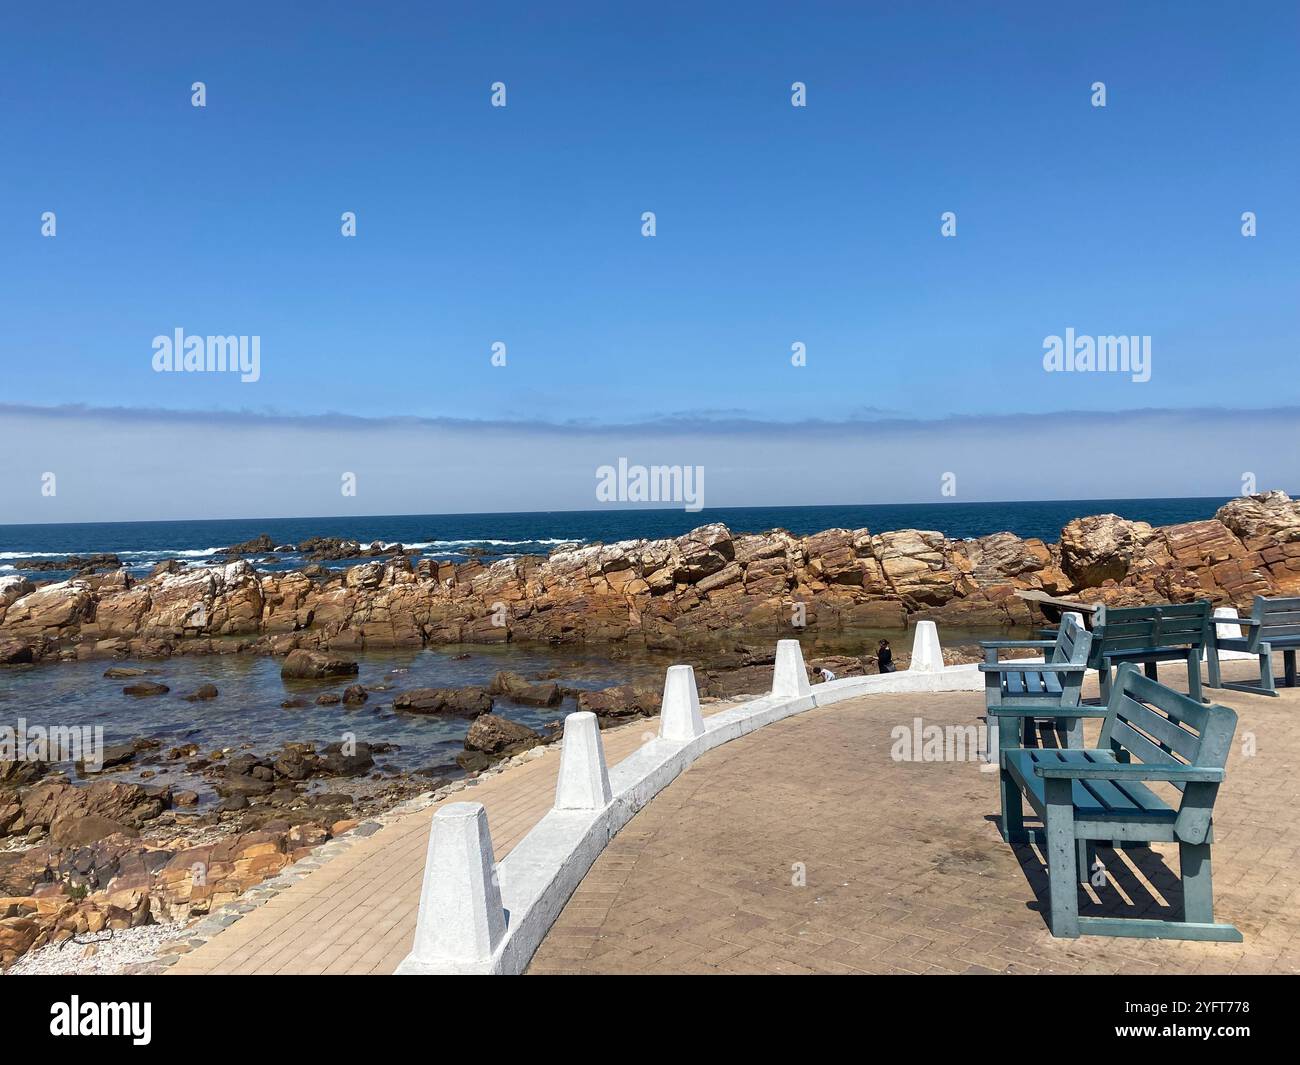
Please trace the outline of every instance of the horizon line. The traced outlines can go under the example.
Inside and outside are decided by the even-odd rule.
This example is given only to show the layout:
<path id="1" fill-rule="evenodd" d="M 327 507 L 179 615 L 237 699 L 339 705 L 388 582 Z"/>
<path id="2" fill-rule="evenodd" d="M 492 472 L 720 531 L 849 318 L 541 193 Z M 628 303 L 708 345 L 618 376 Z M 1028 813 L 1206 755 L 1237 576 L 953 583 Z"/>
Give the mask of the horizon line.
<path id="1" fill-rule="evenodd" d="M 400 518 L 451 518 L 516 516 L 660 513 L 687 513 L 680 505 L 621 508 L 597 508 L 572 510 L 490 511 L 457 511 L 437 513 L 420 513 L 304 515 L 295 514 L 257 517 L 138 519 L 115 521 L 26 522 L 0 524 L 0 529 L 17 529 L 59 526 L 97 525 L 194 524 L 192 523 L 287 521 L 378 520 Z M 1242 495 L 1206 495 L 1198 496 L 1069 497 L 1044 499 L 996 500 L 900 501 L 881 503 L 786 504 L 738 505 L 719 507 L 705 507 L 691 514 L 728 511 L 851 509 L 882 507 L 927 507 L 940 508 L 965 505 L 1006 506 L 1030 504 L 1099 503 L 1139 503 L 1183 500 L 1192 501 L 1246 498 Z"/>
<path id="2" fill-rule="evenodd" d="M 553 420 L 503 417 L 467 418 L 448 415 L 391 414 L 361 415 L 331 410 L 312 414 L 234 409 L 104 406 L 70 403 L 48 405 L 0 402 L 0 417 L 91 418 L 117 422 L 205 419 L 246 424 L 255 423 L 313 428 L 326 424 L 333 430 L 392 428 L 491 429 L 546 433 L 601 434 L 622 433 L 720 433 L 865 429 L 919 429 L 944 424 L 963 425 L 1087 418 L 1102 421 L 1131 418 L 1135 416 L 1220 417 L 1240 415 L 1300 417 L 1300 404 L 1248 407 L 1215 405 L 1090 409 L 1069 407 L 1050 411 L 947 412 L 923 418 L 876 410 L 871 416 L 848 416 L 836 419 L 804 418 L 785 420 L 761 417 L 745 410 L 689 410 L 660 413 L 623 422 L 605 422 L 588 419 Z"/>

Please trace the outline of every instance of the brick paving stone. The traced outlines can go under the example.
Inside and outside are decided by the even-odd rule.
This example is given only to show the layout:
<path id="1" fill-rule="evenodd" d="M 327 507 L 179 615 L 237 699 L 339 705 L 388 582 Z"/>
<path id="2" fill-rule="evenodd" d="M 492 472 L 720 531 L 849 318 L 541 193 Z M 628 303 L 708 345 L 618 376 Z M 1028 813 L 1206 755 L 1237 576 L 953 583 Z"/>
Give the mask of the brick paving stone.
<path id="1" fill-rule="evenodd" d="M 1206 689 L 1239 713 L 1238 738 L 1216 808 L 1216 916 L 1242 929 L 1243 945 L 1093 938 L 1055 940 L 1045 925 L 1046 871 L 1036 847 L 1007 847 L 996 833 L 997 777 L 968 762 L 893 762 L 891 729 L 921 716 L 926 724 L 970 725 L 982 711 L 982 697 L 972 693 L 861 698 L 791 718 L 709 752 L 660 794 L 607 846 L 537 952 L 529 972 L 787 973 L 800 972 L 945 973 L 1297 973 L 1300 965 L 1300 823 L 1277 824 L 1274 813 L 1300 800 L 1294 767 L 1300 766 L 1300 692 L 1285 689 L 1279 699 Z M 1112 882 L 1081 893 L 1081 913 L 1175 917 L 1180 903 L 1176 846 L 1158 844 L 1148 849 L 1098 851 Z M 574 958 L 572 929 L 593 942 L 583 957 Z M 1253 732 L 1258 754 L 1244 756 L 1240 738 Z M 791 869 L 803 868 L 807 886 L 793 886 Z"/>

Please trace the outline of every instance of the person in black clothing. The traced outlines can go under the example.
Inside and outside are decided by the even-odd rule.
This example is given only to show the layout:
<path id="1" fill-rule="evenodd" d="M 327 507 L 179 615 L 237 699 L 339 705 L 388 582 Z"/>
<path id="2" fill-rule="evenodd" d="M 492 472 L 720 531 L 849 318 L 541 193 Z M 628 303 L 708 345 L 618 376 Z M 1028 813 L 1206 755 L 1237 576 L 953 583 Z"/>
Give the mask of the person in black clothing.
<path id="1" fill-rule="evenodd" d="M 888 640 L 881 640 L 877 650 L 878 670 L 881 674 L 895 672 L 897 667 L 893 664 L 892 653 Z"/>

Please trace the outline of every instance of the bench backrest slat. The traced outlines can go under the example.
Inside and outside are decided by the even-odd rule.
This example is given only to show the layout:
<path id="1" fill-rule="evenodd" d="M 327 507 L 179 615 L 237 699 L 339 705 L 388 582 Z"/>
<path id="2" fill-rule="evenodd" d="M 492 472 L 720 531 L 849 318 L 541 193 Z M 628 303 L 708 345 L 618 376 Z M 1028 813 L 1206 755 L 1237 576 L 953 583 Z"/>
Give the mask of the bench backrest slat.
<path id="1" fill-rule="evenodd" d="M 1094 616 L 1093 643 L 1089 666 L 1100 669 L 1105 655 L 1125 651 L 1136 651 L 1148 648 L 1185 647 L 1189 649 L 1204 647 L 1211 637 L 1212 625 L 1211 603 L 1208 599 L 1187 604 L 1159 604 L 1118 608 L 1100 607 Z"/>
<path id="2" fill-rule="evenodd" d="M 1141 761 L 1181 761 L 1190 765 L 1196 757 L 1200 744 L 1199 734 L 1184 726 L 1173 716 L 1166 717 L 1149 711 L 1144 705 L 1126 696 L 1122 701 L 1117 720 L 1117 727 L 1123 726 L 1132 729 L 1139 729 L 1160 747 L 1162 756 L 1142 757 Z"/>
<path id="3" fill-rule="evenodd" d="M 1075 634 L 1077 626 L 1073 618 L 1064 618 L 1059 626 L 1055 645 L 1050 661 L 1057 662 L 1068 662 L 1075 646 Z"/>
<path id="4" fill-rule="evenodd" d="M 1121 665 L 1116 683 L 1112 691 L 1101 733 L 1100 746 L 1125 751 L 1137 761 L 1154 765 L 1185 764 L 1205 768 L 1224 769 L 1236 726 L 1236 713 L 1220 705 L 1206 706 L 1139 673 L 1133 664 Z M 1205 842 L 1219 784 L 1193 783 L 1174 783 L 1184 793 L 1175 822 L 1175 834 L 1190 843 Z"/>
<path id="5" fill-rule="evenodd" d="M 1257 596 L 1254 601 L 1251 618 L 1259 623 L 1251 629 L 1251 638 L 1254 643 L 1267 642 L 1272 638 L 1283 637 L 1292 637 L 1300 635 L 1300 598 L 1269 598 Z"/>
<path id="6" fill-rule="evenodd" d="M 1055 645 L 1047 661 L 1054 663 L 1079 664 L 1079 672 L 1065 672 L 1057 674 L 1062 686 L 1062 700 L 1064 705 L 1079 705 L 1082 683 L 1093 639 L 1092 634 L 1079 627 L 1075 619 L 1071 617 L 1064 617 L 1059 627 Z"/>

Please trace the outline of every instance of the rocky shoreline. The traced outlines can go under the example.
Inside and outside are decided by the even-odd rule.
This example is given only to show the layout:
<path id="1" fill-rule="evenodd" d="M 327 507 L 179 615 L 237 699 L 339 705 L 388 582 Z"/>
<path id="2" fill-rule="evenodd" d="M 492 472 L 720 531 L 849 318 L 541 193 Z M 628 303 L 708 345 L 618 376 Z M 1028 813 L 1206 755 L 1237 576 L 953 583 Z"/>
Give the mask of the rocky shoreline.
<path id="1" fill-rule="evenodd" d="M 329 842 L 413 802 L 430 803 L 510 766 L 541 755 L 560 737 L 563 714 L 574 708 L 594 712 L 603 730 L 658 714 L 660 690 L 632 682 L 594 690 L 571 688 L 547 672 L 529 677 L 500 670 L 487 685 L 446 688 L 413 687 L 389 692 L 387 684 L 368 689 L 355 682 L 357 663 L 338 654 L 298 649 L 283 660 L 280 677 L 289 685 L 313 680 L 321 690 L 314 700 L 292 695 L 287 706 L 391 699 L 391 708 L 404 714 L 445 716 L 468 722 L 463 751 L 451 762 L 406 773 L 384 763 L 395 745 L 382 742 L 286 742 L 272 750 L 256 751 L 251 744 L 205 750 L 192 742 L 170 746 L 148 735 L 106 746 L 97 765 L 53 766 L 27 758 L 0 762 L 0 972 L 30 951 L 71 942 L 97 950 L 84 936 L 108 935 L 161 922 L 180 928 L 207 917 Z M 771 686 L 773 648 L 733 648 L 697 674 L 704 703 L 762 694 Z M 111 665 L 102 675 L 107 687 L 147 701 L 170 694 L 155 670 Z M 874 658 L 839 655 L 814 657 L 808 663 L 810 682 L 819 683 L 821 666 L 845 677 L 875 671 Z M 498 701 L 556 712 L 546 726 L 537 731 L 498 713 Z M 206 704 L 223 698 L 215 685 L 205 684 L 189 696 Z M 975 660 L 976 647 L 947 650 L 949 662 Z M 216 797 L 201 802 L 192 780 Z M 359 721 L 357 730 L 376 731 L 376 724 Z"/>
<path id="2" fill-rule="evenodd" d="M 1300 506 L 1280 491 L 1232 500 L 1210 519 L 1159 528 L 1105 514 L 1068 523 L 1056 545 L 1003 533 L 968 541 L 950 540 L 935 532 L 832 529 L 800 539 L 782 531 L 734 536 L 722 525 L 707 525 L 675 539 L 558 548 L 549 555 L 456 563 L 414 558 L 394 544 L 390 555 L 336 571 L 314 564 L 286 573 L 262 573 L 244 559 L 205 568 L 165 562 L 143 580 L 117 568 L 40 586 L 21 576 L 0 577 L 0 664 L 74 657 L 139 657 L 234 652 L 284 655 L 297 648 L 342 651 L 527 640 L 555 643 L 631 644 L 658 651 L 724 645 L 730 640 L 787 634 L 800 625 L 811 634 L 860 629 L 899 629 L 924 618 L 965 627 L 1007 627 L 1031 623 L 1030 606 L 1013 593 L 1027 589 L 1113 604 L 1202 598 L 1243 607 L 1256 595 L 1300 592 Z"/>

